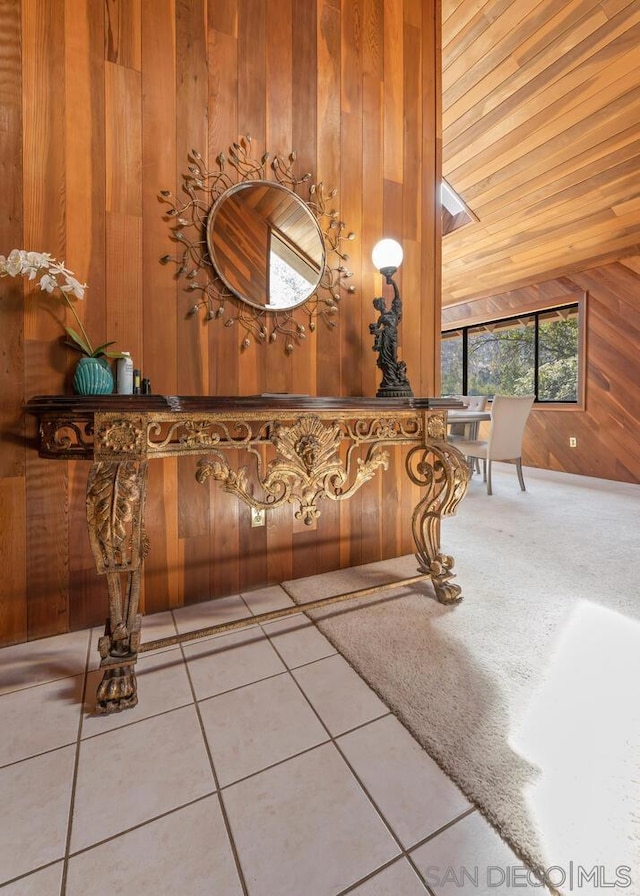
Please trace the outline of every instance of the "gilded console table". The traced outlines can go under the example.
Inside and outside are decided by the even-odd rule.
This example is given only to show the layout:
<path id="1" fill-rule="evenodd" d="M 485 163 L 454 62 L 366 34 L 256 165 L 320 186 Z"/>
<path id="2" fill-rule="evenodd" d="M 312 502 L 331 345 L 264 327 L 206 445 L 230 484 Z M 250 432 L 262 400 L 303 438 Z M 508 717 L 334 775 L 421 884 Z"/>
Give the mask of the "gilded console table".
<path id="1" fill-rule="evenodd" d="M 287 396 L 213 397 L 142 396 L 46 396 L 30 399 L 25 409 L 39 418 L 39 455 L 56 459 L 92 459 L 86 501 L 89 538 L 98 573 L 106 576 L 109 604 L 107 626 L 98 644 L 104 676 L 97 693 L 97 711 L 110 712 L 136 705 L 138 699 L 134 669 L 138 653 L 160 646 L 299 612 L 297 606 L 141 645 L 139 604 L 140 576 L 148 545 L 144 524 L 147 466 L 149 459 L 180 455 L 199 457 L 195 474 L 200 483 L 212 478 L 254 509 L 270 509 L 287 502 L 296 505 L 296 517 L 309 525 L 321 512 L 320 499 L 346 500 L 388 462 L 387 445 L 410 445 L 405 464 L 409 479 L 426 490 L 413 512 L 412 525 L 419 575 L 431 577 L 438 600 L 449 604 L 461 599 L 461 588 L 452 581 L 453 558 L 440 552 L 440 519 L 453 512 L 466 492 L 470 471 L 462 455 L 446 441 L 446 403 L 432 399 L 314 398 Z M 305 610 L 363 594 L 357 592 L 304 604 Z M 240 448 L 251 458 L 251 469 L 235 464 Z"/>

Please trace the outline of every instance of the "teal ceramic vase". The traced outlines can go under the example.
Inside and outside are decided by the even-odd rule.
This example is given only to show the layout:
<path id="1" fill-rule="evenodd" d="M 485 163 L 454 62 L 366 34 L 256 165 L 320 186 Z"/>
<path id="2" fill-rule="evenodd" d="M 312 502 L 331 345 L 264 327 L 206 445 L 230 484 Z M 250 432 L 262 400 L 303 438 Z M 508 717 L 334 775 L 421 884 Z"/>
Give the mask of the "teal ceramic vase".
<path id="1" fill-rule="evenodd" d="M 83 357 L 78 362 L 74 376 L 73 383 L 74 391 L 81 395 L 91 395 L 112 394 L 114 387 L 114 382 L 111 370 L 106 360 L 102 358 Z"/>

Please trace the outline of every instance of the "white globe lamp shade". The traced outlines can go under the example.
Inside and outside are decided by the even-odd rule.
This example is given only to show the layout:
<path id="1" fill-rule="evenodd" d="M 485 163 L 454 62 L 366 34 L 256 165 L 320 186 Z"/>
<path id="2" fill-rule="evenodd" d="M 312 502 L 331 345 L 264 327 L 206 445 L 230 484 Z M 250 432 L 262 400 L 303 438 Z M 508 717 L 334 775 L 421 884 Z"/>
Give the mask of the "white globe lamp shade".
<path id="1" fill-rule="evenodd" d="M 372 260 L 375 267 L 379 270 L 390 268 L 396 269 L 401 265 L 403 258 L 403 250 L 401 245 L 395 240 L 386 238 L 378 242 L 374 247 L 372 253 Z"/>

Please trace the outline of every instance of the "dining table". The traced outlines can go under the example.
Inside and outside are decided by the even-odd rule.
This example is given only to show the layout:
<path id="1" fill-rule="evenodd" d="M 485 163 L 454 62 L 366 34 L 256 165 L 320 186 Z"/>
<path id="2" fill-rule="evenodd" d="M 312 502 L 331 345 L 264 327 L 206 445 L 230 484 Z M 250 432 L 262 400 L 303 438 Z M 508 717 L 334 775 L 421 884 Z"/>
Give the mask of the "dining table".
<path id="1" fill-rule="evenodd" d="M 468 436 L 465 433 L 465 438 L 473 439 L 477 439 L 480 422 L 491 420 L 491 414 L 490 410 L 474 410 L 463 408 L 449 410 L 447 414 L 447 422 L 448 426 L 455 424 L 462 424 L 469 427 Z"/>

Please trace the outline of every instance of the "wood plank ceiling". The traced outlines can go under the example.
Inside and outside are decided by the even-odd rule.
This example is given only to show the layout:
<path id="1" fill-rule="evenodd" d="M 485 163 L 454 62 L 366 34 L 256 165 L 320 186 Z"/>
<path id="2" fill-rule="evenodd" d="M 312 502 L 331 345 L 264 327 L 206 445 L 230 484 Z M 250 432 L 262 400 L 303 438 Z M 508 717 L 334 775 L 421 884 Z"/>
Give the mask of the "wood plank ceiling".
<path id="1" fill-rule="evenodd" d="M 640 1 L 631 0 L 443 0 L 443 175 L 478 219 L 443 237 L 443 305 L 499 293 L 640 253 Z"/>

